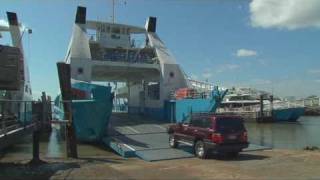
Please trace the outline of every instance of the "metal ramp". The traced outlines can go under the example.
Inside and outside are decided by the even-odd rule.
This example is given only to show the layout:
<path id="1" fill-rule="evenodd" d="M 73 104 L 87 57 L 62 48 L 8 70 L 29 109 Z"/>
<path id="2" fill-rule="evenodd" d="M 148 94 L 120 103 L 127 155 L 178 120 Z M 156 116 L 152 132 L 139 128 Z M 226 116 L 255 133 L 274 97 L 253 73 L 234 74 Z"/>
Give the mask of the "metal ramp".
<path id="1" fill-rule="evenodd" d="M 104 143 L 106 144 L 119 154 L 125 158 L 134 157 L 138 157 L 144 160 L 149 161 L 154 161 L 174 159 L 194 157 L 191 147 L 179 145 L 179 148 L 177 149 L 170 148 L 168 142 L 169 137 L 166 130 L 169 124 L 159 122 L 148 118 L 143 116 L 139 116 L 124 114 L 113 114 L 110 120 L 109 136 L 103 139 Z M 266 147 L 256 145 L 252 145 L 244 151 L 249 151 L 266 149 Z"/>

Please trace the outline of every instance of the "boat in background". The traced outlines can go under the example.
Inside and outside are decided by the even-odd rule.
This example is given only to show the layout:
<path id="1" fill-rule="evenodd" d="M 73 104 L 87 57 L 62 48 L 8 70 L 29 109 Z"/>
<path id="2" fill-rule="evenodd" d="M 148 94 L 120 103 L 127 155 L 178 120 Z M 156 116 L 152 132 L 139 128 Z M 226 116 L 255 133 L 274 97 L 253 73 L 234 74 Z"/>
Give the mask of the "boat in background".
<path id="1" fill-rule="evenodd" d="M 12 12 L 7 12 L 8 26 L 0 25 L 0 33 L 10 33 L 11 41 L 12 41 L 11 45 L 0 45 L 0 110 L 1 108 L 0 117 L 5 120 L 8 119 L 15 122 L 20 124 L 25 125 L 31 122 L 32 118 L 32 93 L 28 65 L 25 55 L 23 45 L 23 35 L 26 31 L 30 34 L 32 33 L 31 29 L 23 28 L 19 22 L 16 13 Z M 0 38 L 3 36 L 0 34 Z"/>
<path id="2" fill-rule="evenodd" d="M 256 90 L 251 88 L 240 88 L 236 89 L 234 88 L 226 95 L 224 100 L 221 104 L 221 106 L 218 110 L 218 112 L 223 113 L 233 113 L 241 115 L 245 115 L 247 119 L 253 119 L 249 117 L 256 118 L 259 113 L 260 115 L 261 109 L 261 102 L 260 98 L 262 95 L 263 101 L 263 112 L 271 117 L 273 122 L 293 122 L 297 121 L 300 117 L 304 115 L 305 109 L 304 105 L 300 102 L 284 101 L 277 97 L 272 96 L 270 93 L 263 91 Z"/>

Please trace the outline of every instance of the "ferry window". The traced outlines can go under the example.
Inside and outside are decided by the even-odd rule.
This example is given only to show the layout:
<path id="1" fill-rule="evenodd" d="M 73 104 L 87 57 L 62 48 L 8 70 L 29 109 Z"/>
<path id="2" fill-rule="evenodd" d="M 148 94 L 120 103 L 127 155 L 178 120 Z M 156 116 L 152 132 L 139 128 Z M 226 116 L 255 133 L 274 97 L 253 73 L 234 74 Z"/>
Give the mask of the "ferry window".
<path id="1" fill-rule="evenodd" d="M 113 28 L 112 31 L 112 33 L 120 34 L 120 28 Z"/>
<path id="2" fill-rule="evenodd" d="M 172 79 L 174 76 L 174 72 L 170 72 L 170 74 L 169 74 Z"/>
<path id="3" fill-rule="evenodd" d="M 83 74 L 83 68 L 78 68 L 78 74 Z"/>
<path id="4" fill-rule="evenodd" d="M 120 39 L 120 36 L 115 34 L 112 34 L 111 37 L 113 39 Z"/>

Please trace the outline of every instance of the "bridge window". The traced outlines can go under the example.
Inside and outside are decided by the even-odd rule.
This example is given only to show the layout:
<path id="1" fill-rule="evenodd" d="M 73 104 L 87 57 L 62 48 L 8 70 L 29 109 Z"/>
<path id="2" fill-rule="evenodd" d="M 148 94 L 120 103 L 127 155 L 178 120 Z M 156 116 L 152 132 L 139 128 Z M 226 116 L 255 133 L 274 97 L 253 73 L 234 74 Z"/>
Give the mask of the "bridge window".
<path id="1" fill-rule="evenodd" d="M 160 86 L 159 82 L 150 82 L 148 85 L 148 97 L 153 100 L 159 100 L 160 98 Z"/>
<path id="2" fill-rule="evenodd" d="M 78 68 L 78 74 L 83 74 L 83 68 Z"/>
<path id="3" fill-rule="evenodd" d="M 112 33 L 120 34 L 120 28 L 115 27 L 113 28 L 112 29 Z"/>
<path id="4" fill-rule="evenodd" d="M 113 39 L 120 39 L 121 38 L 120 35 L 112 34 L 111 37 Z"/>

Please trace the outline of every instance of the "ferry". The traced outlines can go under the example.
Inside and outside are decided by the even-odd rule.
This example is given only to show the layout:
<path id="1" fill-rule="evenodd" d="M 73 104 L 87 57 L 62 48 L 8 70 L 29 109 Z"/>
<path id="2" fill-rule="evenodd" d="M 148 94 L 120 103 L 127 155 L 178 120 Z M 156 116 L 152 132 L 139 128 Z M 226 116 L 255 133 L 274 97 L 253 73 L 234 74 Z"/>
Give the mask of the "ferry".
<path id="1" fill-rule="evenodd" d="M 108 87 L 100 84 L 124 84 L 123 88 L 115 88 L 116 85 L 105 91 L 108 96 L 98 100 L 110 101 L 111 96 L 117 103 L 119 99 L 126 99 L 121 102 L 126 102 L 128 114 L 138 114 L 151 117 L 160 121 L 181 121 L 187 117 L 191 112 L 206 111 L 214 111 L 218 102 L 220 102 L 225 94 L 226 90 L 214 86 L 210 83 L 192 80 L 183 71 L 170 51 L 156 33 L 157 17 L 148 17 L 145 27 L 141 27 L 137 26 L 112 22 L 107 22 L 91 20 L 87 20 L 86 16 L 87 12 L 86 8 L 78 6 L 70 42 L 65 59 L 65 63 L 70 64 L 73 91 L 83 95 L 81 99 L 92 100 L 92 92 L 88 91 L 88 86 L 103 87 Z M 82 103 L 73 100 L 73 114 L 77 135 L 79 137 L 84 137 L 82 133 L 86 134 L 94 132 L 92 136 L 98 140 L 102 131 L 107 131 L 106 120 L 110 117 L 109 113 L 114 104 L 110 103 L 97 111 L 89 118 L 89 111 L 86 112 L 76 104 Z M 172 99 L 172 95 L 178 90 L 183 88 L 195 89 L 199 92 L 206 92 L 209 96 L 198 98 L 191 100 Z M 76 84 L 80 82 L 86 84 L 87 88 L 81 88 Z M 88 127 L 93 118 L 97 119 L 94 126 Z M 99 116 L 102 114 L 107 114 L 104 116 Z"/>

